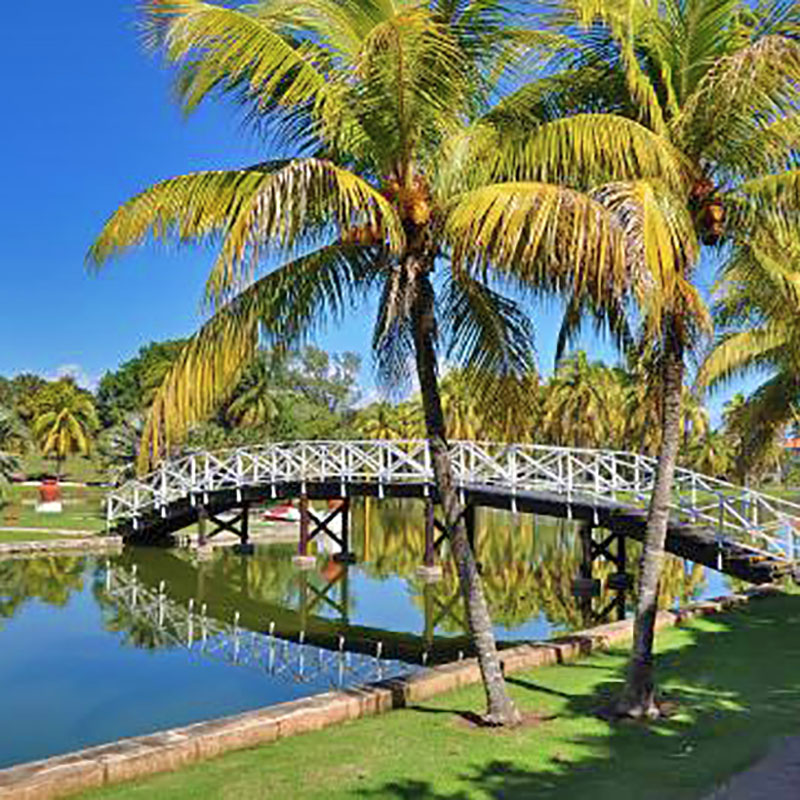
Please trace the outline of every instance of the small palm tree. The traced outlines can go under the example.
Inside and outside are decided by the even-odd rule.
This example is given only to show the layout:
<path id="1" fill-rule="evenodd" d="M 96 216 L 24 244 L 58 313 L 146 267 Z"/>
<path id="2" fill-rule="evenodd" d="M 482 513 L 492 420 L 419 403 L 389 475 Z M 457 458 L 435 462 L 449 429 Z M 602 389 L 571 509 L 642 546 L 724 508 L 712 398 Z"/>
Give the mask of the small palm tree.
<path id="1" fill-rule="evenodd" d="M 447 429 L 450 436 L 457 440 L 478 440 L 487 436 L 486 414 L 488 410 L 474 392 L 474 386 L 469 376 L 460 370 L 451 370 L 442 378 L 440 387 L 442 404 Z"/>
<path id="2" fill-rule="evenodd" d="M 467 540 L 460 501 L 454 487 L 437 374 L 437 356 L 443 342 L 451 343 L 449 356 L 476 376 L 476 391 L 490 405 L 498 385 L 507 393 L 524 384 L 506 380 L 531 373 L 529 323 L 518 307 L 484 279 L 484 266 L 508 270 L 541 287 L 599 293 L 624 274 L 626 238 L 614 215 L 589 197 L 557 182 L 586 170 L 630 177 L 643 171 L 673 181 L 681 166 L 647 129 L 632 120 L 583 115 L 539 129 L 518 95 L 491 105 L 531 59 L 531 47 L 550 50 L 564 39 L 520 27 L 493 2 L 433 3 L 309 0 L 294 4 L 232 6 L 194 0 L 150 0 L 146 5 L 150 41 L 181 67 L 178 88 L 188 110 L 213 92 L 230 93 L 247 106 L 254 121 L 275 133 L 291 158 L 238 169 L 184 175 L 159 183 L 128 202 L 111 218 L 90 252 L 96 264 L 151 234 L 183 242 L 215 236 L 221 245 L 206 291 L 216 313 L 194 339 L 157 394 L 148 425 L 144 459 L 158 458 L 176 443 L 192 423 L 212 413 L 265 340 L 289 342 L 305 335 L 314 324 L 337 318 L 372 291 L 380 296 L 373 343 L 380 377 L 395 388 L 414 373 L 419 384 L 433 469 L 487 694 L 487 720 L 501 725 L 519 718 L 505 690 L 480 578 Z M 264 253 L 292 260 L 262 275 Z M 434 281 L 436 267 L 448 268 Z"/>
<path id="3" fill-rule="evenodd" d="M 77 453 L 88 455 L 91 451 L 94 433 L 99 428 L 99 423 L 93 401 L 86 393 L 77 390 L 71 393 L 62 395 L 59 407 L 43 411 L 33 420 L 32 431 L 42 453 L 46 456 L 52 454 L 56 463 L 56 474 L 60 479 L 62 462 L 70 455 Z"/>
<path id="4" fill-rule="evenodd" d="M 242 427 L 259 427 L 268 426 L 276 421 L 282 412 L 282 403 L 290 400 L 294 393 L 280 385 L 280 379 L 285 371 L 281 357 L 273 351 L 268 354 L 261 354 L 248 369 L 234 392 L 234 396 L 225 409 L 225 417 L 235 425 Z"/>
<path id="5" fill-rule="evenodd" d="M 553 377 L 544 388 L 544 405 L 542 427 L 545 437 L 552 443 L 563 446 L 594 448 L 607 446 L 613 439 L 613 410 L 616 404 L 612 401 L 612 394 L 615 388 L 614 375 L 602 362 L 589 362 L 585 352 L 581 351 L 560 361 Z"/>
<path id="6" fill-rule="evenodd" d="M 0 495 L 1 497 L 11 478 L 20 468 L 20 456 L 24 454 L 30 442 L 30 433 L 20 418 L 13 410 L 0 407 Z"/>
<path id="7" fill-rule="evenodd" d="M 371 405 L 358 412 L 355 422 L 355 427 L 359 434 L 371 439 L 382 440 L 389 440 L 402 438 L 401 426 L 397 407 L 383 401 Z"/>

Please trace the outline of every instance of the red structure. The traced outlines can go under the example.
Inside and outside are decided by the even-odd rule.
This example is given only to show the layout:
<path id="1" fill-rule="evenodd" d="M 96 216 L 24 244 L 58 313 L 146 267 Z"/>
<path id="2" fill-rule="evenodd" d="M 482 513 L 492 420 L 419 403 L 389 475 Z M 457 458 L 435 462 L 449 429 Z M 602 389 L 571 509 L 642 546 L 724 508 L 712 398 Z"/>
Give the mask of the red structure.
<path id="1" fill-rule="evenodd" d="M 60 487 L 58 483 L 58 478 L 43 478 L 39 490 L 40 503 L 53 503 L 61 500 L 61 496 Z"/>

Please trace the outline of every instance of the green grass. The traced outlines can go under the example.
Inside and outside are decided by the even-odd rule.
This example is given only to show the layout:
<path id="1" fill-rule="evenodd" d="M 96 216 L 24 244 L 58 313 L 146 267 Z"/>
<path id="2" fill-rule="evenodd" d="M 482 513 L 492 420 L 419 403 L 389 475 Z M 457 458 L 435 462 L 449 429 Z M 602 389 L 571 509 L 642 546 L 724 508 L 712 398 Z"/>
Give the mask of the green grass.
<path id="1" fill-rule="evenodd" d="M 36 512 L 35 503 L 38 497 L 38 487 L 14 485 L 7 492 L 0 510 L 0 527 L 44 528 L 48 529 L 86 531 L 97 532 L 105 529 L 105 518 L 103 509 L 104 489 L 97 487 L 62 487 L 63 512 L 59 514 L 41 514 Z"/>
<path id="2" fill-rule="evenodd" d="M 458 691 L 409 709 L 354 722 L 201 763 L 178 772 L 88 793 L 86 799 L 201 798 L 401 798 L 425 800 L 459 800 L 466 798 L 542 798 L 606 800 L 685 800 L 702 798 L 717 784 L 764 755 L 773 737 L 800 732 L 800 595 L 756 601 L 748 609 L 697 621 L 659 636 L 658 672 L 664 689 L 678 705 L 676 714 L 658 724 L 607 723 L 593 714 L 619 688 L 626 655 L 621 650 L 574 663 L 510 676 L 510 688 L 522 709 L 540 715 L 541 722 L 522 729 L 500 733 L 468 726 L 461 715 L 482 709 L 481 688 Z"/>
<path id="3" fill-rule="evenodd" d="M 76 455 L 68 457 L 62 464 L 61 469 L 62 480 L 78 482 L 89 482 L 102 481 L 106 479 L 106 475 L 94 459 Z M 33 452 L 21 458 L 21 470 L 30 480 L 35 480 L 44 475 L 54 475 L 56 468 L 55 462 L 51 457 L 46 458 L 39 453 Z"/>
<path id="4" fill-rule="evenodd" d="M 6 531 L 0 529 L 0 544 L 28 541 L 43 541 L 61 538 L 56 534 L 52 534 L 40 532 Z"/>

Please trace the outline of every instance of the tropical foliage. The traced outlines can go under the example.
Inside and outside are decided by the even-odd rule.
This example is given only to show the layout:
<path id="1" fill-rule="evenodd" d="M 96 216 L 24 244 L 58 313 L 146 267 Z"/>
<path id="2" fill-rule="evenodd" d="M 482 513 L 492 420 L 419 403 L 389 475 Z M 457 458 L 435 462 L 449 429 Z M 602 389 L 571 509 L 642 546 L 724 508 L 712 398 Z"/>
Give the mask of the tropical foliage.
<path id="1" fill-rule="evenodd" d="M 686 353 L 710 327 L 710 315 L 693 281 L 703 245 L 738 252 L 738 245 L 764 232 L 791 226 L 797 209 L 797 82 L 800 75 L 800 44 L 796 40 L 800 27 L 795 4 L 776 0 L 751 7 L 735 0 L 688 0 L 655 4 L 639 1 L 620 3 L 615 0 L 564 0 L 560 4 L 565 34 L 574 36 L 580 50 L 569 64 L 569 84 L 560 76 L 540 82 L 534 106 L 573 111 L 599 107 L 640 121 L 658 138 L 659 146 L 677 154 L 683 166 L 680 180 L 615 181 L 594 194 L 625 221 L 633 248 L 640 248 L 650 269 L 631 272 L 631 286 L 638 301 L 638 316 L 660 365 L 663 427 L 658 473 L 648 521 L 647 543 L 630 676 L 619 710 L 635 716 L 657 715 L 651 659 L 655 602 L 667 522 L 667 508 L 680 441 L 680 416 Z M 588 309 L 605 316 L 613 331 L 623 335 L 621 303 L 613 297 L 601 307 Z"/>
<path id="2" fill-rule="evenodd" d="M 13 475 L 20 470 L 20 457 L 27 449 L 30 442 L 28 430 L 16 413 L 8 408 L 0 407 L 0 498 Z"/>
<path id="3" fill-rule="evenodd" d="M 43 455 L 52 455 L 56 463 L 56 472 L 60 477 L 61 465 L 66 457 L 74 453 L 88 455 L 92 447 L 93 435 L 99 426 L 96 410 L 91 395 L 81 390 L 70 380 L 66 379 L 44 388 L 34 396 L 34 416 L 32 426 L 32 432 Z"/>

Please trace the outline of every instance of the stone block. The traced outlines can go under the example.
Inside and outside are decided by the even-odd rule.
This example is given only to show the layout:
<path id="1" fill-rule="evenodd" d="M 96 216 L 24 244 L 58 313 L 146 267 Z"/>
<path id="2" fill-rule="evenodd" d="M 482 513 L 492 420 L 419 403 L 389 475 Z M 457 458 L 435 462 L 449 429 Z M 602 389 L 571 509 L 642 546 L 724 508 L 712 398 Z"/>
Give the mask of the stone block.
<path id="1" fill-rule="evenodd" d="M 96 759 L 104 767 L 106 783 L 114 783 L 129 780 L 160 772 L 174 771 L 194 761 L 197 756 L 197 748 L 194 740 L 184 732 L 167 731 L 120 741 L 98 749 L 103 751 Z"/>
<path id="2" fill-rule="evenodd" d="M 278 738 L 278 721 L 270 718 L 265 719 L 248 715 L 242 715 L 238 717 L 201 723 L 190 726 L 185 730 L 193 743 L 197 759 L 212 758 L 230 751 L 249 748 L 274 741 Z"/>
<path id="3" fill-rule="evenodd" d="M 434 583 L 442 580 L 443 574 L 443 568 L 439 565 L 430 566 L 420 565 L 416 569 L 416 575 L 424 583 Z"/>
<path id="4" fill-rule="evenodd" d="M 71 756 L 59 757 L 0 771 L 0 797 L 4 800 L 48 800 L 67 796 L 102 786 L 104 782 L 104 770 L 101 764 L 90 758 L 83 758 L 80 753 Z"/>

